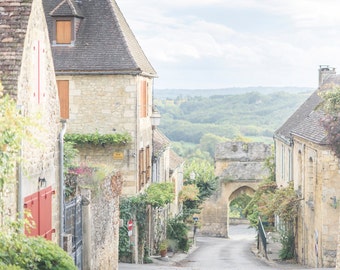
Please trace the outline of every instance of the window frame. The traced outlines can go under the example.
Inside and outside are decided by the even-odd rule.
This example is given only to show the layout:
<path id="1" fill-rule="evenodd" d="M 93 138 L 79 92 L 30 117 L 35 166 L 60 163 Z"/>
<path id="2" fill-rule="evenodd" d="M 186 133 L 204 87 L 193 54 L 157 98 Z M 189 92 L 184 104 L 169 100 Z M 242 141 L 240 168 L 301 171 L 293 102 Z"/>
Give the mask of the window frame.
<path id="1" fill-rule="evenodd" d="M 53 45 L 62 46 L 67 46 L 74 45 L 74 18 L 72 17 L 56 17 L 55 19 L 54 17 L 53 28 Z M 70 41 L 69 43 L 63 42 L 58 42 L 58 22 L 69 22 L 70 24 Z"/>

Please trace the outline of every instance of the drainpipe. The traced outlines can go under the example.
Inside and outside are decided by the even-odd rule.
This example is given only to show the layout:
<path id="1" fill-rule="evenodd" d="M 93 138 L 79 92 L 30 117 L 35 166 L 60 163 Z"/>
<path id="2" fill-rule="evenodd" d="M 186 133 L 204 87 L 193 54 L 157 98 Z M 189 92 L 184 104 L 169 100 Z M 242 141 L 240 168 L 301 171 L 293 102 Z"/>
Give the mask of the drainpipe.
<path id="1" fill-rule="evenodd" d="M 62 125 L 62 129 L 59 135 L 59 175 L 60 183 L 59 181 L 60 191 L 60 208 L 59 206 L 60 212 L 60 237 L 59 241 L 61 249 L 65 249 L 63 247 L 64 243 L 63 243 L 64 223 L 64 176 L 63 172 L 64 168 L 64 137 L 66 130 L 66 121 L 67 120 L 63 119 L 61 121 Z"/>

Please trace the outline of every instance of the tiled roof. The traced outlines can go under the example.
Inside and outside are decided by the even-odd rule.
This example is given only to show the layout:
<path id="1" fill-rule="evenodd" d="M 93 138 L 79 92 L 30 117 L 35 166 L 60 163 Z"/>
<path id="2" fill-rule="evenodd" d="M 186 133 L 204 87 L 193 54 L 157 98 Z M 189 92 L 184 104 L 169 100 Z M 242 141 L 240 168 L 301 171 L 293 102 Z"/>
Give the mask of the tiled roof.
<path id="1" fill-rule="evenodd" d="M 75 0 L 63 0 L 51 11 L 49 15 L 57 17 L 68 17 L 70 16 L 83 17 L 81 10 L 78 4 L 73 1 Z"/>
<path id="2" fill-rule="evenodd" d="M 32 0 L 7 0 L 3 1 L 0 1 L 0 81 L 2 82 L 5 92 L 10 94 L 13 98 L 17 96 L 18 79 L 21 65 L 24 42 L 27 29 L 28 21 L 31 11 Z"/>
<path id="3" fill-rule="evenodd" d="M 184 159 L 178 155 L 171 149 L 170 150 L 170 169 L 174 170 L 175 169 L 180 166 L 180 165 L 184 163 Z"/>
<path id="4" fill-rule="evenodd" d="M 70 13 L 69 3 L 73 4 L 80 10 L 83 17 L 80 22 L 74 45 L 60 45 L 52 46 L 52 50 L 55 68 L 57 74 L 131 74 L 142 74 L 153 77 L 158 76 L 149 62 L 143 51 L 114 0 L 44 0 L 43 2 L 50 35 L 50 40 L 53 40 L 53 18 L 50 13 L 55 17 L 56 15 L 65 16 L 65 12 Z M 61 4 L 60 8 L 57 7 Z"/>
<path id="5" fill-rule="evenodd" d="M 312 94 L 288 119 L 274 134 L 274 137 L 282 140 L 289 143 L 293 135 L 297 135 L 304 138 L 319 144 L 326 144 L 326 133 L 321 123 L 321 120 L 324 114 L 318 107 L 322 101 L 322 99 L 319 95 L 320 91 L 326 91 L 332 88 L 334 85 L 339 84 L 340 86 L 340 75 L 330 75 L 324 82 L 322 86 L 318 89 L 312 93 Z"/>
<path id="6" fill-rule="evenodd" d="M 315 90 L 312 94 L 287 120 L 274 134 L 275 137 L 279 138 L 288 142 L 290 141 L 291 135 L 291 131 L 303 121 L 320 103 L 322 100 L 320 96 L 318 94 L 319 90 Z"/>
<path id="7" fill-rule="evenodd" d="M 326 114 L 319 110 L 315 110 L 317 111 L 312 111 L 309 115 L 294 128 L 292 129 L 291 134 L 294 135 L 298 136 L 318 144 L 327 144 L 327 133 L 322 124 L 322 119 L 325 115 Z"/>
<path id="8" fill-rule="evenodd" d="M 153 140 L 154 154 L 155 156 L 159 156 L 163 153 L 165 149 L 169 147 L 170 143 L 170 141 L 160 130 L 156 129 L 154 131 Z"/>

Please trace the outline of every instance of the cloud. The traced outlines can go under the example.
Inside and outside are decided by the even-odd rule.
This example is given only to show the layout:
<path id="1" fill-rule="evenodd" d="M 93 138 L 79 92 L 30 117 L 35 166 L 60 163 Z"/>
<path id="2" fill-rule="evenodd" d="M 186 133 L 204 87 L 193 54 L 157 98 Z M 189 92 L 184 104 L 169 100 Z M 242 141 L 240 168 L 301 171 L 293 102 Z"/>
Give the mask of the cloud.
<path id="1" fill-rule="evenodd" d="M 340 65 L 340 59 L 335 58 L 340 47 L 340 41 L 338 33 L 340 3 L 335 0 L 239 0 L 175 0 L 171 1 L 157 0 L 144 0 L 142 4 L 139 0 L 117 0 L 118 4 L 150 61 L 156 69 L 160 76 L 159 85 L 164 88 L 178 87 L 180 84 L 194 87 L 198 84 L 207 86 L 212 85 L 222 87 L 228 83 L 235 85 L 266 85 L 270 83 L 280 85 L 316 85 L 317 69 L 320 64 Z M 204 76 L 207 72 L 215 80 L 204 80 Z"/>

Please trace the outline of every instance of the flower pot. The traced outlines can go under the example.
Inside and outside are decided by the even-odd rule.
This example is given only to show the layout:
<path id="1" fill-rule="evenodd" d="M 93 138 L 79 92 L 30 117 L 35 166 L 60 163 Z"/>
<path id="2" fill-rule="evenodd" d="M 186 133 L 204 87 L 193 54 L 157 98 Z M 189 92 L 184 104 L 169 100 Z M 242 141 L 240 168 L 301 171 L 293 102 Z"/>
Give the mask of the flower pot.
<path id="1" fill-rule="evenodd" d="M 167 253 L 167 250 L 160 250 L 160 253 L 161 257 L 166 257 Z"/>

